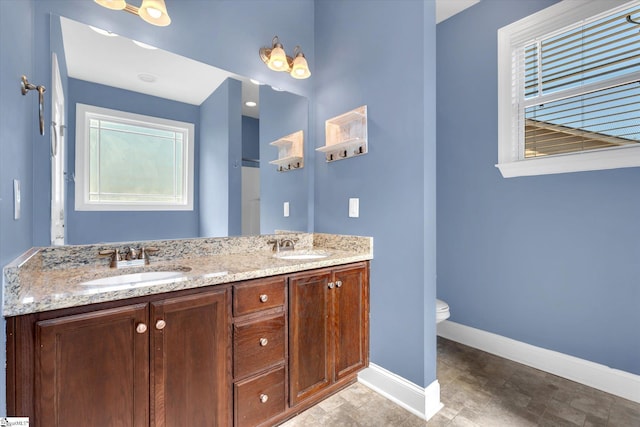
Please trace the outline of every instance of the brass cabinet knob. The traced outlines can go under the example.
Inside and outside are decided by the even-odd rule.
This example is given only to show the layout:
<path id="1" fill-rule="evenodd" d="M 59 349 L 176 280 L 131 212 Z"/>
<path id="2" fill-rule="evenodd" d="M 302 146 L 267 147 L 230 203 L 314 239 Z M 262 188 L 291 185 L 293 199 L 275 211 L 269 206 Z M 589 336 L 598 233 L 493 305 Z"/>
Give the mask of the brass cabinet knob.
<path id="1" fill-rule="evenodd" d="M 155 325 L 156 329 L 161 330 L 165 328 L 166 324 L 167 323 L 163 320 L 161 319 L 157 321 Z"/>
<path id="2" fill-rule="evenodd" d="M 264 346 L 263 347 L 267 345 L 268 343 L 268 339 L 266 338 L 260 338 L 260 341 L 259 339 L 260 346 Z"/>
<path id="3" fill-rule="evenodd" d="M 336 287 L 340 288 L 342 285 L 343 284 L 342 281 L 339 280 L 335 282 Z"/>
<path id="4" fill-rule="evenodd" d="M 334 286 L 334 282 L 329 282 L 328 284 L 328 288 L 331 289 L 333 289 L 335 285 Z"/>
<path id="5" fill-rule="evenodd" d="M 264 394 L 260 394 L 260 399 L 261 403 L 266 403 L 268 400 L 268 395 L 263 393 Z"/>
<path id="6" fill-rule="evenodd" d="M 266 294 L 261 294 L 259 298 L 262 303 L 263 301 L 263 303 L 268 301 L 268 295 Z"/>
<path id="7" fill-rule="evenodd" d="M 138 323 L 136 327 L 136 332 L 140 334 L 145 333 L 147 330 L 147 325 L 144 323 Z"/>

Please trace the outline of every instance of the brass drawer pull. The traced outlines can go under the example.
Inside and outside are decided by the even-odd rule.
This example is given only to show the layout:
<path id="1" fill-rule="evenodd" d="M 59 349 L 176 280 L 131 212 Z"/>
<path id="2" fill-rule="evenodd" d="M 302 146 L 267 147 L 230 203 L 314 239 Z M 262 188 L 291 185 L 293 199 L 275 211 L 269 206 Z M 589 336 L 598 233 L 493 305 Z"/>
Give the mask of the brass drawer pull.
<path id="1" fill-rule="evenodd" d="M 263 393 L 264 394 L 260 394 L 260 399 L 261 403 L 266 403 L 268 400 L 268 395 Z"/>
<path id="2" fill-rule="evenodd" d="M 262 338 L 259 340 L 260 346 L 264 346 L 263 347 L 267 345 L 268 343 L 268 339 L 266 338 Z"/>
<path id="3" fill-rule="evenodd" d="M 268 295 L 266 294 L 261 294 L 259 298 L 262 303 L 264 303 L 268 301 Z"/>

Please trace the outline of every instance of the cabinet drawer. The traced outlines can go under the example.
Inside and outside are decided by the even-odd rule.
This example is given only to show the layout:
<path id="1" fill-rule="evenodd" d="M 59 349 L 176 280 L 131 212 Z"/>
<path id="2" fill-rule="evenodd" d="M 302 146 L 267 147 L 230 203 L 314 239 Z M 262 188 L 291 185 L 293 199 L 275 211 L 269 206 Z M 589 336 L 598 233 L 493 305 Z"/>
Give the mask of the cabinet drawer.
<path id="1" fill-rule="evenodd" d="M 256 426 L 285 411 L 285 373 L 284 366 L 274 371 L 271 371 L 250 380 L 234 384 L 236 427 L 245 426 Z"/>
<path id="2" fill-rule="evenodd" d="M 233 312 L 234 316 L 244 315 L 266 309 L 284 306 L 285 298 L 285 278 L 281 277 L 274 279 L 270 279 L 234 285 L 233 290 Z"/>
<path id="3" fill-rule="evenodd" d="M 282 362 L 285 356 L 285 319 L 284 314 L 278 316 L 245 323 L 234 324 L 234 378 L 241 378 L 268 368 Z"/>

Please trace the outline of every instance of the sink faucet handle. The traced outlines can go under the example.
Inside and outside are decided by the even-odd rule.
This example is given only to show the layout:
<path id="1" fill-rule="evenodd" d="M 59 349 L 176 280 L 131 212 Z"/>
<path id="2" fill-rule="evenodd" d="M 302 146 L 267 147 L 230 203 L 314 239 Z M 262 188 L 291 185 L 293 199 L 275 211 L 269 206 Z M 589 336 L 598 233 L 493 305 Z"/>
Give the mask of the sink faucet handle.
<path id="1" fill-rule="evenodd" d="M 121 257 L 118 249 L 109 249 L 107 250 L 103 250 L 99 251 L 99 255 L 102 256 L 112 256 L 112 259 L 117 261 L 121 260 Z"/>
<path id="2" fill-rule="evenodd" d="M 155 247 L 141 247 L 140 249 L 138 258 L 141 259 L 146 259 L 148 254 L 159 252 L 159 249 Z"/>
<path id="3" fill-rule="evenodd" d="M 109 249 L 107 250 L 103 250 L 99 251 L 99 255 L 102 256 L 111 256 L 111 267 L 113 267 L 117 266 L 117 262 L 122 260 L 121 256 L 118 249 Z"/>
<path id="4" fill-rule="evenodd" d="M 281 245 L 281 244 L 280 240 L 276 239 L 272 239 L 267 241 L 267 244 L 273 245 L 272 247 L 272 251 L 277 252 L 279 252 Z"/>

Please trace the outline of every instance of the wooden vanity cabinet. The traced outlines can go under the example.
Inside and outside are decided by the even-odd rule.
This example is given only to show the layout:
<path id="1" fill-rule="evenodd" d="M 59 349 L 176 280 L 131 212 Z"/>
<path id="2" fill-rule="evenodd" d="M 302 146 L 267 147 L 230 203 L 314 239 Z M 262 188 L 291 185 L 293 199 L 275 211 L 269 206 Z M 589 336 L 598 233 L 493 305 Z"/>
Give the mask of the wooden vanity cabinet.
<path id="1" fill-rule="evenodd" d="M 319 395 L 323 391 L 343 381 L 354 380 L 357 372 L 368 365 L 369 296 L 368 291 L 368 263 L 359 263 L 336 268 L 318 270 L 292 275 L 289 280 L 290 311 L 289 316 L 289 364 L 290 386 L 289 399 L 292 407 Z"/>
<path id="2" fill-rule="evenodd" d="M 286 401 L 286 388 L 287 372 L 286 357 L 287 341 L 286 278 L 281 276 L 271 278 L 261 279 L 235 284 L 233 288 L 233 300 L 234 322 L 233 328 L 234 416 L 234 427 L 254 427 L 260 425 L 272 425 L 275 418 L 284 416 L 287 408 Z"/>
<path id="3" fill-rule="evenodd" d="M 150 324 L 151 334 L 151 425 L 157 427 L 188 426 L 228 426 L 231 420 L 230 368 L 230 357 L 231 339 L 229 330 L 230 318 L 228 298 L 229 291 L 217 290 L 157 301 L 151 304 Z"/>
<path id="4" fill-rule="evenodd" d="M 273 426 L 295 415 L 356 380 L 358 371 L 368 365 L 369 307 L 369 262 L 351 264 L 198 289 L 194 289 L 7 318 L 7 415 L 28 417 L 34 427 L 99 426 L 103 427 L 244 426 Z"/>
<path id="5" fill-rule="evenodd" d="M 36 322 L 35 399 L 35 414 L 31 421 L 34 425 L 59 427 L 68 426 L 97 425 L 142 427 L 148 425 L 149 391 L 149 371 L 148 366 L 149 344 L 148 333 L 136 333 L 136 326 L 146 324 L 148 316 L 148 304 L 137 304 L 123 307 Z"/>
<path id="6" fill-rule="evenodd" d="M 90 312 L 64 315 L 48 319 L 52 312 L 8 318 L 8 415 L 29 416 L 33 427 L 98 426 L 128 427 L 193 425 L 228 426 L 231 422 L 231 372 L 230 293 L 227 286 L 208 291 L 162 299 L 154 298 L 138 303 L 104 309 L 84 308 Z"/>

